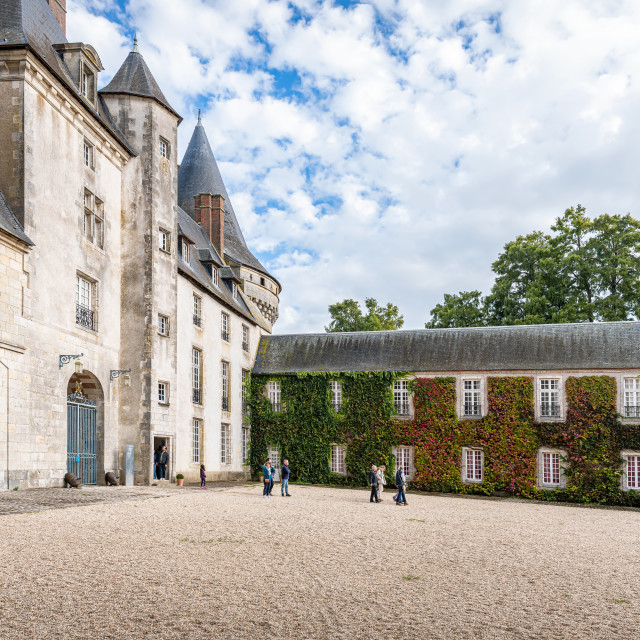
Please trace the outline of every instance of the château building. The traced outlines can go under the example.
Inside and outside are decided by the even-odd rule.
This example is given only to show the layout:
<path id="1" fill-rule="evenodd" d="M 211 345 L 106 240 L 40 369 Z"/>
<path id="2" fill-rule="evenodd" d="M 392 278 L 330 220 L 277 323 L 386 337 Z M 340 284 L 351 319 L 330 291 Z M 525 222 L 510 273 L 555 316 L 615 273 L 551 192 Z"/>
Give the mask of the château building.
<path id="1" fill-rule="evenodd" d="M 200 464 L 205 464 L 209 479 L 245 476 L 249 431 L 244 386 L 261 335 L 270 333 L 278 315 L 280 285 L 248 248 L 200 119 L 179 168 L 177 131 L 182 119 L 165 98 L 136 44 L 108 85 L 99 90 L 102 62 L 91 44 L 68 42 L 65 33 L 65 0 L 4 0 L 0 5 L 0 488 L 60 486 L 67 470 L 77 473 L 85 484 L 102 483 L 107 470 L 125 479 L 128 451 L 133 453 L 133 480 L 138 483 L 154 482 L 154 450 L 167 445 L 169 479 L 182 472 L 188 481 L 198 480 Z"/>

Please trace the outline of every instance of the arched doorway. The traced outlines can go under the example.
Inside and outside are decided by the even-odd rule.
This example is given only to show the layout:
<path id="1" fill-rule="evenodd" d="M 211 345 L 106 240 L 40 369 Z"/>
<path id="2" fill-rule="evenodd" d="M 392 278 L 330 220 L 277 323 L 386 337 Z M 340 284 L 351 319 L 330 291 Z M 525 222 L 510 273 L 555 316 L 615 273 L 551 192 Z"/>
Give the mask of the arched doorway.
<path id="1" fill-rule="evenodd" d="M 103 393 L 99 380 L 92 374 L 86 371 L 81 374 L 74 374 L 69 381 L 67 389 L 67 471 L 76 474 L 85 485 L 96 485 L 99 475 L 98 471 L 103 467 L 104 454 L 102 449 L 103 437 Z"/>

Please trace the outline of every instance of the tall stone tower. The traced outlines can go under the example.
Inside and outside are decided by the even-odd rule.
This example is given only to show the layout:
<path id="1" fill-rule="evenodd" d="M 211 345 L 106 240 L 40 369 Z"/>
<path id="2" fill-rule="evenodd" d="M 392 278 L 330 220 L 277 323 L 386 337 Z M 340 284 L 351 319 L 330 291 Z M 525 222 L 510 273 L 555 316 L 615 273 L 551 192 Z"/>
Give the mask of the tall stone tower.
<path id="1" fill-rule="evenodd" d="M 169 405 L 160 411 L 156 399 L 158 380 L 166 382 L 170 388 L 176 388 L 176 331 L 162 337 L 158 330 L 158 315 L 176 319 L 177 295 L 177 268 L 175 240 L 177 236 L 177 127 L 182 120 L 166 99 L 139 51 L 135 39 L 133 49 L 111 81 L 100 93 L 118 127 L 137 154 L 124 168 L 122 184 L 122 243 L 121 351 L 123 359 L 132 370 L 131 385 L 121 390 L 119 423 L 120 427 L 120 448 L 123 453 L 127 444 L 135 445 L 135 481 L 148 483 L 151 479 L 154 438 L 161 436 L 168 447 L 170 457 L 174 455 L 175 435 L 175 409 Z"/>

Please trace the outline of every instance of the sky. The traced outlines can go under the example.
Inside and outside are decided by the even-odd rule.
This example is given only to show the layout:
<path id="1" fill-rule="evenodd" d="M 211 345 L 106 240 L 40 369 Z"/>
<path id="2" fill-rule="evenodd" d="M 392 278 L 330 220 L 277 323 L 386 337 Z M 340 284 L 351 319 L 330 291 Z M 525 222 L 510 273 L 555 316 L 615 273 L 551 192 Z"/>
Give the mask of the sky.
<path id="1" fill-rule="evenodd" d="M 487 294 L 493 281 L 491 265 L 507 242 L 535 230 L 546 230 L 568 207 L 582 204 L 590 215 L 639 213 L 640 85 L 640 2 L 629 0 L 377 0 L 366 2 L 343 0 L 68 0 L 67 39 L 94 45 L 104 65 L 100 85 L 106 84 L 129 53 L 135 31 L 141 52 L 169 102 L 185 118 L 179 128 L 179 159 L 184 153 L 201 108 L 203 122 L 248 246 L 283 286 L 275 333 L 322 331 L 329 322 L 328 305 L 347 298 L 397 304 L 408 329 L 423 328 L 431 310 L 448 293 L 478 289 Z"/>

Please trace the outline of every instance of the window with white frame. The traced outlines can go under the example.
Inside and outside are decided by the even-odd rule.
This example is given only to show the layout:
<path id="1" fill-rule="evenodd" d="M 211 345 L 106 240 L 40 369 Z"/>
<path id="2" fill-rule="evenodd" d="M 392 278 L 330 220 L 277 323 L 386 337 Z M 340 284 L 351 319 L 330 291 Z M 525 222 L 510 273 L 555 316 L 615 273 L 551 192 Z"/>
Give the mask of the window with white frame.
<path id="1" fill-rule="evenodd" d="M 237 299 L 238 293 L 238 288 L 236 283 L 232 283 L 232 294 L 234 299 Z"/>
<path id="2" fill-rule="evenodd" d="M 194 418 L 192 422 L 192 464 L 200 464 L 200 446 L 201 424 L 201 419 Z"/>
<path id="3" fill-rule="evenodd" d="M 622 451 L 623 464 L 622 485 L 623 490 L 628 491 L 640 491 L 640 452 L 634 451 Z"/>
<path id="4" fill-rule="evenodd" d="M 342 390 L 341 383 L 337 381 L 330 381 L 330 386 L 332 397 L 332 407 L 335 412 L 339 412 L 341 408 L 342 402 Z"/>
<path id="5" fill-rule="evenodd" d="M 94 167 L 94 146 L 85 140 L 83 144 L 83 157 L 84 165 L 92 170 Z"/>
<path id="6" fill-rule="evenodd" d="M 218 270 L 216 267 L 212 266 L 212 281 L 214 285 L 219 286 L 219 275 Z"/>
<path id="7" fill-rule="evenodd" d="M 481 417 L 481 380 L 463 380 L 463 416 L 468 417 Z"/>
<path id="8" fill-rule="evenodd" d="M 85 97 L 89 102 L 93 103 L 95 99 L 95 76 L 86 65 L 82 64 L 80 76 L 80 91 L 83 97 Z"/>
<path id="9" fill-rule="evenodd" d="M 540 414 L 541 417 L 560 417 L 560 380 L 553 378 L 542 378 L 539 382 Z"/>
<path id="10" fill-rule="evenodd" d="M 250 429 L 247 427 L 242 427 L 242 444 L 241 442 L 242 463 L 244 464 L 247 462 L 249 455 L 250 433 Z"/>
<path id="11" fill-rule="evenodd" d="M 271 467 L 273 471 L 273 476 L 275 481 L 280 481 L 280 455 L 278 450 L 276 446 L 270 445 L 268 448 L 268 456 L 271 460 Z"/>
<path id="12" fill-rule="evenodd" d="M 92 193 L 85 189 L 83 199 L 84 212 L 83 215 L 83 234 L 86 240 L 93 243 L 94 239 L 94 197 Z"/>
<path id="13" fill-rule="evenodd" d="M 76 324 L 84 328 L 92 330 L 96 330 L 97 324 L 96 314 L 94 312 L 94 301 L 95 297 L 94 290 L 95 284 L 81 275 L 76 275 Z"/>
<path id="14" fill-rule="evenodd" d="M 462 449 L 462 480 L 467 483 L 481 483 L 483 480 L 484 454 L 482 449 L 466 447 Z"/>
<path id="15" fill-rule="evenodd" d="M 266 390 L 267 396 L 271 404 L 273 412 L 280 412 L 281 408 L 281 390 L 279 381 L 269 381 L 266 386 Z"/>
<path id="16" fill-rule="evenodd" d="M 225 361 L 221 361 L 221 378 L 222 400 L 222 411 L 230 411 L 229 384 L 229 363 Z"/>
<path id="17" fill-rule="evenodd" d="M 230 425 L 226 424 L 221 424 L 221 452 L 220 463 L 226 465 L 231 464 L 231 430 Z"/>
<path id="18" fill-rule="evenodd" d="M 242 371 L 242 413 L 247 415 L 248 411 L 247 399 L 248 391 L 248 387 L 250 380 L 250 372 L 244 368 Z"/>
<path id="19" fill-rule="evenodd" d="M 198 327 L 202 327 L 202 317 L 201 312 L 202 302 L 200 296 L 193 294 L 193 324 Z"/>
<path id="20" fill-rule="evenodd" d="M 230 337 L 229 330 L 229 317 L 227 313 L 221 312 L 221 336 L 223 340 L 228 342 Z"/>
<path id="21" fill-rule="evenodd" d="M 402 468 L 406 478 L 411 479 L 413 475 L 413 451 L 412 447 L 404 446 L 400 446 L 392 448 L 392 452 L 396 459 L 396 469 Z"/>
<path id="22" fill-rule="evenodd" d="M 190 253 L 189 242 L 184 238 L 182 238 L 180 244 L 181 255 L 184 262 L 188 264 L 190 261 Z"/>
<path id="23" fill-rule="evenodd" d="M 249 351 L 249 328 L 245 325 L 243 323 L 242 328 L 242 349 L 247 352 Z"/>
<path id="24" fill-rule="evenodd" d="M 565 484 L 564 467 L 564 460 L 566 455 L 566 451 L 542 448 L 538 452 L 538 473 L 539 485 L 544 488 L 549 488 L 553 489 L 560 488 L 564 488 Z"/>
<path id="25" fill-rule="evenodd" d="M 624 416 L 628 418 L 640 418 L 640 377 L 624 378 Z"/>
<path id="26" fill-rule="evenodd" d="M 331 445 L 331 472 L 343 475 L 347 474 L 346 473 L 345 459 L 346 451 L 346 447 L 343 445 Z"/>
<path id="27" fill-rule="evenodd" d="M 161 336 L 165 336 L 165 337 L 169 335 L 169 317 L 158 313 L 158 332 Z"/>
<path id="28" fill-rule="evenodd" d="M 160 153 L 161 157 L 165 158 L 169 158 L 169 142 L 163 138 L 161 137 L 159 141 L 160 147 Z"/>
<path id="29" fill-rule="evenodd" d="M 161 404 L 169 404 L 169 383 L 164 381 L 158 381 L 158 402 Z"/>
<path id="30" fill-rule="evenodd" d="M 202 402 L 201 390 L 202 374 L 202 351 L 196 348 L 192 348 L 192 399 L 193 403 L 200 405 Z"/>
<path id="31" fill-rule="evenodd" d="M 410 411 L 409 400 L 408 380 L 400 380 L 394 382 L 393 392 L 395 409 L 396 415 L 403 416 L 409 415 Z"/>
<path id="32" fill-rule="evenodd" d="M 159 231 L 159 247 L 162 252 L 170 253 L 171 249 L 171 235 L 169 231 L 161 228 Z"/>
<path id="33" fill-rule="evenodd" d="M 94 226 L 94 239 L 95 243 L 100 249 L 104 249 L 104 203 L 95 197 Z"/>

